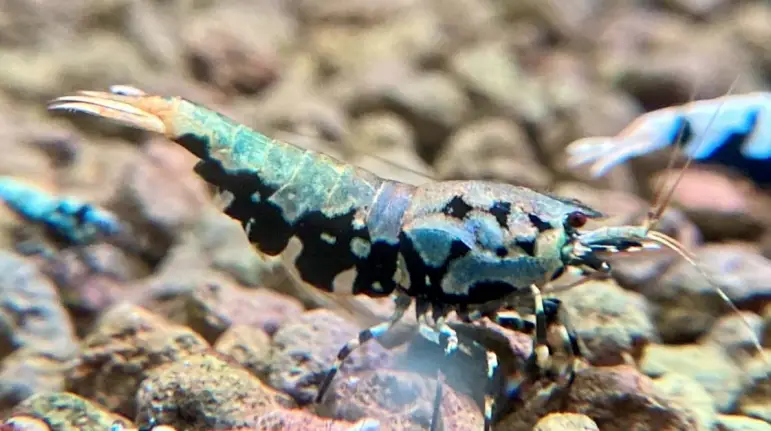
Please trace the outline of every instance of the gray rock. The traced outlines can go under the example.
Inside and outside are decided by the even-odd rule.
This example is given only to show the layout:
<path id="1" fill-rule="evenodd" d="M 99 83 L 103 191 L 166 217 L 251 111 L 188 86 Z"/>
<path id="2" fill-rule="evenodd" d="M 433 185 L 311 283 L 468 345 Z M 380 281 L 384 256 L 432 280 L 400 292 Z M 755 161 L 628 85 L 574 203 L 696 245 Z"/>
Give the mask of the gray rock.
<path id="1" fill-rule="evenodd" d="M 691 378 L 679 373 L 671 372 L 667 372 L 660 377 L 653 380 L 655 387 L 663 394 L 672 400 L 691 410 L 698 421 L 698 426 L 697 431 L 708 431 L 713 429 L 716 417 L 716 413 L 712 396 L 696 381 Z"/>
<path id="2" fill-rule="evenodd" d="M 282 326 L 274 336 L 274 352 L 268 368 L 268 380 L 271 385 L 293 396 L 300 404 L 310 403 L 317 394 L 318 388 L 341 348 L 350 340 L 356 337 L 359 331 L 357 327 L 340 316 L 328 310 L 319 309 L 304 313 L 296 320 Z M 337 377 L 341 377 L 346 372 L 377 367 L 385 358 L 384 349 L 375 342 L 369 342 L 352 353 Z"/>
<path id="3" fill-rule="evenodd" d="M 688 377 L 699 383 L 713 398 L 717 412 L 731 412 L 745 387 L 745 378 L 744 371 L 725 353 L 721 347 L 713 344 L 701 345 L 685 345 L 673 346 L 650 344 L 646 349 L 639 368 L 647 375 L 654 377 L 671 372 L 678 373 Z"/>
<path id="4" fill-rule="evenodd" d="M 596 365 L 616 365 L 624 363 L 627 356 L 636 358 L 640 353 L 639 349 L 649 342 L 654 342 L 659 339 L 650 316 L 651 310 L 645 298 L 640 294 L 624 290 L 611 280 L 604 281 L 590 280 L 564 292 L 556 294 L 564 304 L 567 320 L 573 327 L 582 343 L 586 346 L 585 355 L 590 362 Z"/>

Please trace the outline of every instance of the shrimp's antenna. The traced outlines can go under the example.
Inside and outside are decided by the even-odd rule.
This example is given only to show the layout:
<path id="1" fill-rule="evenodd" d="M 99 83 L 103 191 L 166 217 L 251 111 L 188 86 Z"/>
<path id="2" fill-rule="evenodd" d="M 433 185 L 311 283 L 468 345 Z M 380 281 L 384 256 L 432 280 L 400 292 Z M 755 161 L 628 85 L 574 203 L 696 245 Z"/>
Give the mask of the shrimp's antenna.
<path id="1" fill-rule="evenodd" d="M 688 157 L 684 165 L 680 170 L 665 194 L 661 195 L 666 188 L 667 180 L 661 182 L 662 187 L 658 190 L 656 199 L 658 201 L 648 214 L 646 222 L 651 230 L 658 224 L 663 213 L 668 206 L 674 194 L 675 189 L 682 179 L 693 161 L 693 156 Z M 705 131 L 710 129 L 717 119 L 723 107 L 725 100 L 721 100 L 705 129 Z M 732 94 L 739 79 L 738 75 L 732 83 L 726 95 Z M 696 150 L 706 142 L 706 132 L 699 140 L 694 150 Z M 671 169 L 673 165 L 675 156 L 680 149 L 675 149 L 667 169 Z M 680 141 L 686 128 L 685 125 L 680 128 L 676 142 Z"/>
<path id="2" fill-rule="evenodd" d="M 750 333 L 754 335 L 754 329 L 748 320 L 742 315 L 740 310 L 725 292 L 714 280 L 697 262 L 694 256 L 690 253 L 676 240 L 662 233 L 653 230 L 671 200 L 675 189 L 684 176 L 688 168 L 693 161 L 693 156 L 687 158 L 686 162 L 680 170 L 662 200 L 654 206 L 648 215 L 648 229 L 647 238 L 674 251 L 694 267 L 709 283 L 720 297 L 739 317 Z M 770 363 L 757 336 L 753 336 L 752 341 L 765 363 Z M 718 117 L 725 101 L 721 100 L 704 131 L 709 130 Z M 738 75 L 732 83 L 726 96 L 732 94 L 739 79 Z M 706 140 L 706 133 L 700 139 L 695 148 L 696 151 Z M 685 127 L 681 127 L 676 142 L 682 138 Z M 667 182 L 666 179 L 661 182 L 662 186 L 657 193 L 662 193 Z M 672 168 L 675 159 L 674 155 L 670 160 L 668 170 Z M 676 155 L 679 149 L 675 149 L 672 154 Z"/>

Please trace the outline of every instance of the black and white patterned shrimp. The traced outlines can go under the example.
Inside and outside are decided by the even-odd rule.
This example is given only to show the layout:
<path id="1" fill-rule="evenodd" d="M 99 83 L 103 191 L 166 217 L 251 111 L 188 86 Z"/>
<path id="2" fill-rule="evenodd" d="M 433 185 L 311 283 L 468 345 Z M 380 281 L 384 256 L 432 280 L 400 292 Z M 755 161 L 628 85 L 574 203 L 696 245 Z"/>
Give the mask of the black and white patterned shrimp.
<path id="1" fill-rule="evenodd" d="M 582 230 L 587 220 L 603 216 L 582 203 L 507 184 L 483 181 L 444 181 L 415 186 L 384 179 L 369 172 L 321 154 L 272 139 L 183 98 L 150 95 L 132 87 L 119 86 L 110 92 L 84 91 L 52 100 L 50 110 L 86 113 L 161 134 L 184 147 L 200 159 L 194 170 L 206 181 L 229 193 L 232 198 L 223 212 L 240 221 L 250 241 L 262 254 L 285 256 L 306 285 L 329 293 L 394 298 L 396 309 L 391 319 L 363 331 L 342 348 L 319 389 L 317 401 L 321 400 L 338 370 L 352 351 L 369 340 L 380 337 L 399 321 L 414 301 L 421 334 L 443 347 L 448 356 L 459 350 L 458 336 L 446 321 L 453 310 L 466 321 L 485 315 L 517 329 L 530 326 L 512 314 L 498 312 L 514 297 L 532 298 L 534 347 L 530 360 L 533 378 L 553 370 L 547 345 L 547 323 L 555 321 L 561 303 L 542 299 L 540 289 L 570 266 L 587 272 L 608 271 L 607 254 L 644 248 L 648 243 L 657 243 L 684 253 L 671 238 L 651 230 L 653 221 L 642 225 Z M 489 386 L 484 405 L 485 429 L 490 430 L 494 409 L 492 382 L 498 363 L 497 356 L 474 343 L 487 359 Z M 580 355 L 573 334 L 561 326 L 564 347 L 577 362 Z M 573 366 L 558 370 L 568 382 L 572 380 Z"/>

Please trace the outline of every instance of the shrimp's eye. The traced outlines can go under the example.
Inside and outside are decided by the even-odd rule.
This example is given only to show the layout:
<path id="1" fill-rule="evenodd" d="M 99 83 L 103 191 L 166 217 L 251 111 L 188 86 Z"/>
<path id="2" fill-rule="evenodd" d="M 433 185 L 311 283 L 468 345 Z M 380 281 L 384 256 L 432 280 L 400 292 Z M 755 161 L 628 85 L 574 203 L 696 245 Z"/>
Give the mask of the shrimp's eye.
<path id="1" fill-rule="evenodd" d="M 585 225 L 587 221 L 587 216 L 583 213 L 577 211 L 570 213 L 567 217 L 567 224 L 573 228 L 579 228 Z"/>

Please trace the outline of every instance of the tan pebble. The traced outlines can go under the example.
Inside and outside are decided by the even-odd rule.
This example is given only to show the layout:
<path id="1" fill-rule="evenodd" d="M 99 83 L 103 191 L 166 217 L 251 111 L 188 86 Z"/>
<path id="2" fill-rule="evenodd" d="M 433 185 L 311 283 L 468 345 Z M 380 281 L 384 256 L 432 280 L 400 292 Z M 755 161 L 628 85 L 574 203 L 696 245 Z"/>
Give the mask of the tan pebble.
<path id="1" fill-rule="evenodd" d="M 6 427 L 11 426 L 7 431 L 51 431 L 50 427 L 42 420 L 29 416 L 16 416 L 8 419 L 4 424 L 3 431 L 6 431 Z"/>

